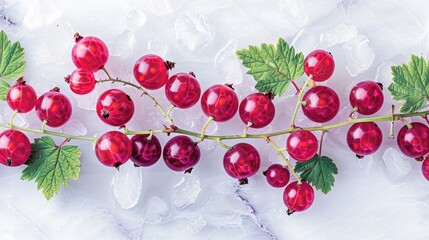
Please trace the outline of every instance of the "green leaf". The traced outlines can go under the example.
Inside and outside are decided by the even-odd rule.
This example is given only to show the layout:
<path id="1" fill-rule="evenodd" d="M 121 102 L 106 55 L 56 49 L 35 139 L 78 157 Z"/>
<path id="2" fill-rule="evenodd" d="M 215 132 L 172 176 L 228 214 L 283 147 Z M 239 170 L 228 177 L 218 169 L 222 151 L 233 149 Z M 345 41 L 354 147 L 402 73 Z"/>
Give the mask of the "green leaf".
<path id="1" fill-rule="evenodd" d="M 328 157 L 323 156 L 319 159 L 318 153 L 313 158 L 308 161 L 304 162 L 297 162 L 294 170 L 300 174 L 301 179 L 310 183 L 319 190 L 326 194 L 330 191 L 332 186 L 334 185 L 335 180 L 334 175 L 338 173 L 338 169 L 333 160 Z"/>
<path id="2" fill-rule="evenodd" d="M 390 84 L 388 88 L 392 95 L 394 100 L 399 101 L 406 101 L 400 108 L 399 111 L 403 113 L 415 112 L 424 108 L 429 100 L 429 73 L 428 64 L 424 58 L 412 55 L 408 64 L 404 64 L 397 66 L 392 66 L 393 83 Z"/>
<path id="3" fill-rule="evenodd" d="M 24 60 L 24 50 L 21 46 L 19 42 L 15 42 L 12 44 L 4 31 L 0 31 L 0 79 L 8 79 L 15 78 L 21 76 L 27 63 Z"/>
<path id="4" fill-rule="evenodd" d="M 48 200 L 53 197 L 53 195 L 58 193 L 61 185 L 68 186 L 69 178 L 76 180 L 78 179 L 80 171 L 80 157 L 81 153 L 77 146 L 71 146 L 67 145 L 63 146 L 56 146 L 52 138 L 44 135 L 43 137 L 36 139 L 32 146 L 32 152 L 30 157 L 26 164 L 28 164 L 27 168 L 24 169 L 22 173 L 22 179 L 37 182 L 37 190 L 42 189 L 43 194 Z"/>
<path id="5" fill-rule="evenodd" d="M 10 85 L 6 82 L 4 80 L 0 80 L 0 100 L 5 101 L 7 97 L 8 90 L 10 89 Z"/>
<path id="6" fill-rule="evenodd" d="M 303 66 L 304 64 L 304 55 L 301 53 L 295 53 L 295 49 L 289 45 L 286 41 L 280 38 L 275 46 L 272 44 L 263 44 L 259 47 L 255 46 L 251 46 L 247 49 L 238 50 L 236 53 L 238 57 L 242 60 L 243 65 L 250 69 L 246 72 L 253 76 L 258 83 L 255 86 L 258 91 L 262 92 L 271 91 L 277 95 L 282 95 L 286 90 L 290 82 L 302 76 L 304 72 Z"/>

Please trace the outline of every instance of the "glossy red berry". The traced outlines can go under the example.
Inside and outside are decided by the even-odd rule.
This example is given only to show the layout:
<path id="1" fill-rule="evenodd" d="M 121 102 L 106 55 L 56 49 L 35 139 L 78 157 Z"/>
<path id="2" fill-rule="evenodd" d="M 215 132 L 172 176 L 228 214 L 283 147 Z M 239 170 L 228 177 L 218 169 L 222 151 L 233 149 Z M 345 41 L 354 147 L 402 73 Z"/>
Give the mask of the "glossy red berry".
<path id="1" fill-rule="evenodd" d="M 108 49 L 104 42 L 98 38 L 92 36 L 84 37 L 83 38 L 78 34 L 76 32 L 75 37 L 76 43 L 73 48 L 71 53 L 72 59 L 76 67 L 87 70 L 92 72 L 96 72 L 105 65 L 108 59 L 109 53 Z"/>
<path id="2" fill-rule="evenodd" d="M 347 143 L 350 149 L 360 157 L 371 154 L 377 151 L 381 145 L 383 136 L 382 132 L 378 126 L 373 122 L 365 122 L 361 123 L 356 123 L 352 125 L 348 131 L 346 139 L 347 139 Z"/>
<path id="3" fill-rule="evenodd" d="M 249 127 L 256 128 L 261 128 L 267 126 L 273 119 L 275 115 L 275 109 L 274 105 L 269 97 L 261 93 L 253 93 L 244 98 L 240 104 L 239 109 L 239 114 L 241 119 L 246 125 L 250 122 L 252 123 Z"/>
<path id="4" fill-rule="evenodd" d="M 304 211 L 309 208 L 312 204 L 314 200 L 314 191 L 312 187 L 308 183 L 304 181 L 299 185 L 297 181 L 291 183 L 286 187 L 283 195 L 283 199 L 285 204 L 288 209 L 288 214 L 295 212 L 299 212 Z"/>
<path id="5" fill-rule="evenodd" d="M 71 74 L 65 78 L 67 83 L 69 83 L 70 88 L 74 93 L 82 95 L 87 94 L 93 91 L 95 87 L 96 83 L 95 77 L 93 73 L 93 72 L 83 69 L 79 69 L 74 70 Z"/>
<path id="6" fill-rule="evenodd" d="M 421 158 L 429 152 L 429 128 L 425 125 L 419 122 L 412 122 L 411 124 L 412 128 L 410 130 L 405 124 L 400 130 L 397 137 L 397 142 L 398 146 L 402 153 L 403 153 L 407 156 L 414 158 Z"/>
<path id="7" fill-rule="evenodd" d="M 333 119 L 337 114 L 339 109 L 340 101 L 338 96 L 334 90 L 328 87 L 324 86 L 317 86 L 308 90 L 303 97 L 303 103 L 302 108 L 304 115 L 314 122 L 322 123 Z"/>
<path id="8" fill-rule="evenodd" d="M 352 89 L 349 96 L 350 103 L 353 108 L 357 108 L 357 112 L 364 115 L 370 115 L 375 113 L 382 107 L 384 100 L 384 96 L 381 87 L 376 83 L 372 81 L 363 81 L 355 85 Z"/>
<path id="9" fill-rule="evenodd" d="M 273 164 L 264 172 L 267 181 L 272 187 L 279 188 L 286 186 L 290 179 L 290 174 L 287 168 L 279 164 Z"/>
<path id="10" fill-rule="evenodd" d="M 184 73 L 178 73 L 170 77 L 167 82 L 165 88 L 165 94 L 170 103 L 179 108 L 185 109 L 191 107 L 197 103 L 200 97 L 201 93 L 201 89 L 198 80 L 192 74 Z"/>
<path id="11" fill-rule="evenodd" d="M 189 137 L 185 136 L 176 136 L 169 140 L 164 147 L 163 153 L 163 157 L 165 162 L 168 167 L 174 171 L 183 171 L 188 170 L 193 167 L 197 164 L 200 158 L 200 149 Z"/>
<path id="12" fill-rule="evenodd" d="M 132 154 L 131 159 L 136 165 L 145 167 L 150 166 L 156 163 L 159 159 L 161 155 L 162 150 L 161 145 L 157 137 L 153 135 L 148 139 L 149 135 L 145 134 L 139 134 L 131 137 L 132 147 Z"/>
<path id="13" fill-rule="evenodd" d="M 26 84 L 25 83 L 21 77 L 21 79 L 17 81 L 19 82 L 13 86 L 8 90 L 7 97 L 7 102 L 8 104 L 12 110 L 16 110 L 21 113 L 26 113 L 32 110 L 35 106 L 37 100 L 37 96 L 35 91 L 30 85 Z"/>
<path id="14" fill-rule="evenodd" d="M 172 68 L 175 65 L 167 61 L 166 63 L 161 57 L 151 54 L 142 56 L 140 59 L 138 59 L 134 66 L 134 76 L 141 86 L 147 89 L 153 90 L 158 89 L 165 85 L 168 79 L 169 74 L 168 70 Z"/>
<path id="15" fill-rule="evenodd" d="M 203 94 L 201 98 L 201 106 L 204 113 L 208 116 L 214 117 L 214 121 L 221 122 L 227 121 L 234 117 L 238 109 L 238 99 L 236 94 L 232 88 L 228 86 L 224 85 L 218 85 L 220 84 L 209 87 Z"/>
<path id="16" fill-rule="evenodd" d="M 36 113 L 38 117 L 41 121 L 47 121 L 47 126 L 54 127 L 58 127 L 66 123 L 70 119 L 72 112 L 72 107 L 70 102 L 68 98 L 63 94 L 59 92 L 58 88 L 54 88 L 54 89 L 50 91 L 45 93 L 38 98 L 35 108 L 36 108 Z"/>
<path id="17" fill-rule="evenodd" d="M 260 167 L 260 156 L 258 152 L 252 145 L 245 143 L 238 143 L 226 152 L 224 156 L 223 161 L 224 168 L 227 174 L 234 178 L 239 179 L 244 179 L 252 176 L 257 173 Z"/>
<path id="18" fill-rule="evenodd" d="M 335 68 L 335 64 L 334 60 L 332 56 L 329 52 L 322 50 L 315 50 L 308 54 L 304 61 L 304 70 L 307 76 L 313 75 L 312 80 L 320 82 L 324 81 L 330 78 L 333 73 Z"/>
<path id="19" fill-rule="evenodd" d="M 29 140 L 27 136 L 21 132 L 17 130 L 13 129 L 9 129 L 4 131 L 0 135 L 0 163 L 7 166 L 19 166 L 25 163 L 28 159 L 30 155 L 31 151 L 31 145 Z"/>
<path id="20" fill-rule="evenodd" d="M 123 164 L 128 161 L 131 156 L 132 150 L 132 146 L 131 142 L 125 134 L 121 132 L 117 131 L 111 131 L 102 135 L 97 141 L 95 145 L 95 152 L 98 159 L 101 163 L 107 166 L 119 168 L 119 166 Z"/>
<path id="21" fill-rule="evenodd" d="M 422 172 L 424 177 L 429 181 L 429 155 L 427 155 L 425 160 L 423 161 L 422 166 Z"/>
<path id="22" fill-rule="evenodd" d="M 317 139 L 314 134 L 309 131 L 305 130 L 299 129 L 290 134 L 287 140 L 286 145 L 287 151 L 291 157 L 298 161 L 307 161 L 314 157 L 317 152 L 318 148 L 318 143 Z"/>
<path id="23" fill-rule="evenodd" d="M 97 114 L 102 121 L 107 124 L 113 126 L 121 126 L 126 124 L 132 117 L 134 113 L 134 106 L 133 102 L 129 96 L 124 92 L 120 90 L 116 89 L 110 89 L 101 94 L 97 102 L 96 108 Z"/>

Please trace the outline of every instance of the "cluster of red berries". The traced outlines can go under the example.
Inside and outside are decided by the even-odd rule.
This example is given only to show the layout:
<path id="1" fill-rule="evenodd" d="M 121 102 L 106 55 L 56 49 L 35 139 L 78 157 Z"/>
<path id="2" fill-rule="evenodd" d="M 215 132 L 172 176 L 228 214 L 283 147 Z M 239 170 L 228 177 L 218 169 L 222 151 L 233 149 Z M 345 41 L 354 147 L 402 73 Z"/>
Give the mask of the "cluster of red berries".
<path id="1" fill-rule="evenodd" d="M 153 90 L 165 87 L 165 97 L 177 108 L 185 109 L 193 106 L 200 100 L 202 111 L 214 121 L 223 122 L 230 120 L 238 112 L 241 119 L 246 126 L 252 128 L 262 128 L 271 123 L 275 114 L 275 107 L 271 100 L 271 94 L 253 93 L 247 96 L 239 103 L 237 96 L 232 87 L 228 85 L 213 85 L 202 93 L 198 81 L 193 73 L 179 73 L 169 76 L 169 72 L 174 64 L 152 54 L 143 56 L 134 64 L 134 75 L 136 80 L 144 89 Z M 129 139 L 124 133 L 117 131 L 109 131 L 98 138 L 94 148 L 98 160 L 104 165 L 117 168 L 130 159 L 137 166 L 150 166 L 156 163 L 162 155 L 167 166 L 174 171 L 187 171 L 197 164 L 201 155 L 199 147 L 192 139 L 184 135 L 175 136 L 168 141 L 162 150 L 160 143 L 156 136 L 138 134 Z M 37 99 L 35 90 L 21 80 L 9 90 L 7 100 L 11 108 L 21 113 L 27 112 L 36 107 L 37 116 L 49 127 L 59 127 L 68 121 L 72 112 L 70 101 L 56 89 L 44 94 Z M 93 73 L 105 67 L 109 55 L 107 46 L 97 37 L 82 37 L 76 33 L 76 43 L 72 50 L 72 60 L 77 68 L 66 79 L 72 91 L 77 94 L 88 94 L 95 88 L 96 81 Z M 283 199 L 290 212 L 307 210 L 314 201 L 314 190 L 306 181 L 289 183 L 290 174 L 287 168 L 279 164 L 273 164 L 264 173 L 269 184 L 274 187 L 285 187 Z M 332 120 L 338 112 L 340 103 L 337 93 L 327 86 L 318 85 L 311 88 L 304 94 L 302 101 L 302 110 L 307 118 L 319 124 Z M 96 108 L 97 115 L 106 124 L 119 127 L 124 126 L 133 116 L 135 107 L 132 99 L 120 89 L 109 89 L 99 96 Z M 227 150 L 222 161 L 225 171 L 232 177 L 243 181 L 257 173 L 260 167 L 261 159 L 257 149 L 248 143 L 238 143 Z M 361 157 L 375 152 L 381 146 L 382 132 L 374 122 L 354 123 L 347 132 L 347 142 L 351 150 Z M 29 157 L 31 151 L 30 140 L 20 131 L 9 129 L 0 134 L 0 163 L 11 166 L 17 166 L 24 163 Z M 382 89 L 378 84 L 372 81 L 364 81 L 357 84 L 350 92 L 350 103 L 355 112 L 365 115 L 375 114 L 381 107 L 384 99 Z M 399 148 L 406 155 L 415 158 L 421 158 L 429 152 L 429 128 L 422 123 L 414 122 L 408 126 L 404 126 L 400 131 L 397 138 Z M 314 158 L 319 147 L 317 139 L 312 132 L 298 128 L 287 137 L 286 150 L 293 159 L 304 162 Z M 330 53 L 322 50 L 317 50 L 310 53 L 304 60 L 304 72 L 316 82 L 323 82 L 331 77 L 335 68 L 334 60 Z M 423 175 L 429 180 L 429 159 L 423 163 Z"/>

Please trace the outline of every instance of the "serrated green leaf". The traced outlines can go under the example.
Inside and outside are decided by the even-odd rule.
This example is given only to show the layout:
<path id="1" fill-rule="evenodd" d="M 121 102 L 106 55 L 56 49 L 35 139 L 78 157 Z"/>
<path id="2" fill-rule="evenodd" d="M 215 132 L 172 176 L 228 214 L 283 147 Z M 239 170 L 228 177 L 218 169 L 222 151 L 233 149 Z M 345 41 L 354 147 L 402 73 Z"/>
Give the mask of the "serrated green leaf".
<path id="1" fill-rule="evenodd" d="M 77 146 L 71 146 L 67 145 L 59 147 L 55 145 L 55 143 L 51 137 L 47 136 L 43 136 L 42 138 L 35 139 L 35 141 L 32 145 L 32 152 L 30 158 L 27 162 L 28 166 L 22 171 L 22 179 L 30 181 L 34 179 L 37 184 L 37 190 L 41 189 L 46 199 L 52 198 L 54 194 L 57 194 L 61 185 L 68 186 L 69 178 L 76 180 L 78 179 L 80 171 L 80 157 L 81 153 Z"/>
<path id="2" fill-rule="evenodd" d="M 0 79 L 8 79 L 15 78 L 21 76 L 27 63 L 24 60 L 24 50 L 21 46 L 19 42 L 15 42 L 12 44 L 4 31 L 0 31 Z"/>
<path id="3" fill-rule="evenodd" d="M 271 91 L 277 95 L 282 95 L 286 90 L 290 82 L 302 76 L 304 72 L 303 66 L 304 60 L 304 55 L 301 53 L 295 53 L 295 49 L 289 45 L 286 41 L 280 38 L 277 43 L 277 45 L 263 43 L 260 47 L 255 46 L 251 46 L 247 49 L 238 50 L 236 53 L 238 57 L 242 60 L 242 64 L 249 69 L 247 73 L 253 76 L 258 83 L 255 86 L 258 91 L 262 92 Z"/>
<path id="4" fill-rule="evenodd" d="M 393 83 L 390 84 L 388 88 L 392 95 L 395 101 L 405 101 L 403 105 L 400 107 L 399 112 L 406 113 L 418 111 L 424 108 L 429 100 L 429 73 L 428 64 L 424 58 L 412 55 L 408 64 L 403 64 L 399 66 L 392 66 Z"/>
<path id="5" fill-rule="evenodd" d="M 4 80 L 0 80 L 0 100 L 5 101 L 7 97 L 8 90 L 10 89 L 10 85 L 6 82 Z"/>
<path id="6" fill-rule="evenodd" d="M 338 169 L 333 160 L 328 157 L 323 156 L 319 159 L 318 153 L 313 158 L 308 161 L 304 162 L 297 162 L 294 170 L 300 174 L 301 179 L 313 185 L 316 189 L 320 190 L 324 193 L 327 194 L 331 189 L 334 184 L 335 180 L 334 175 L 338 173 Z"/>

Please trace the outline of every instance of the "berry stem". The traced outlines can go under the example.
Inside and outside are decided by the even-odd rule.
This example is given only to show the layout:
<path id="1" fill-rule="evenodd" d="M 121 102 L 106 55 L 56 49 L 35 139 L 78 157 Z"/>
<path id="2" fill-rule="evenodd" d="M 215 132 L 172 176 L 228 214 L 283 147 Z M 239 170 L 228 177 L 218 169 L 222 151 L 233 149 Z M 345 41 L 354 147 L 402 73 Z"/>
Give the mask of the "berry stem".
<path id="1" fill-rule="evenodd" d="M 11 118 L 10 122 L 9 123 L 9 128 L 11 128 L 12 129 L 14 125 L 13 124 L 14 119 L 18 112 L 18 110 L 15 110 L 12 115 Z"/>
<path id="2" fill-rule="evenodd" d="M 247 132 L 248 128 L 252 126 L 253 124 L 253 122 L 249 121 L 246 126 L 243 132 L 243 136 L 244 138 L 247 137 Z"/>
<path id="3" fill-rule="evenodd" d="M 44 120 L 41 127 L 41 133 L 44 134 L 45 134 L 46 130 L 45 129 L 47 122 L 47 120 Z"/>
<path id="4" fill-rule="evenodd" d="M 174 126 L 174 123 L 167 113 L 162 107 L 157 100 L 144 89 L 141 87 L 137 85 L 127 81 L 122 80 L 109 77 L 108 79 L 98 80 L 95 82 L 99 83 L 108 82 L 117 83 L 121 83 L 124 85 L 128 85 L 133 87 L 141 91 L 143 96 L 144 95 L 145 95 L 151 99 L 155 104 L 155 105 L 168 121 L 169 121 L 170 125 Z M 106 73 L 107 75 L 107 70 Z"/>
<path id="5" fill-rule="evenodd" d="M 297 92 L 295 93 L 298 95 L 300 91 L 300 89 L 297 84 L 296 84 L 294 80 L 291 80 L 292 85 L 294 86 Z"/>
<path id="6" fill-rule="evenodd" d="M 390 123 L 389 136 L 388 138 L 390 139 L 394 139 L 394 126 L 395 118 L 394 120 L 395 116 L 394 112 L 395 108 L 395 105 L 392 105 L 391 110 L 391 119 Z"/>
<path id="7" fill-rule="evenodd" d="M 295 121 L 297 113 L 299 108 L 302 103 L 303 94 L 305 90 L 312 78 L 312 75 L 310 75 L 305 82 L 303 86 L 300 90 L 298 95 L 298 99 L 292 116 L 291 123 L 291 128 L 295 128 Z"/>
<path id="8" fill-rule="evenodd" d="M 229 150 L 233 148 L 232 147 L 227 145 L 222 142 L 221 138 L 217 138 L 216 141 L 220 146 Z"/>
<path id="9" fill-rule="evenodd" d="M 426 116 L 422 116 L 426 121 L 429 125 L 429 122 L 428 115 L 424 115 Z"/>
<path id="10" fill-rule="evenodd" d="M 203 127 L 200 135 L 200 140 L 195 143 L 197 144 L 201 142 L 205 139 L 205 133 L 209 125 L 214 119 L 214 117 L 213 116 L 209 116 L 209 117 Z"/>
<path id="11" fill-rule="evenodd" d="M 320 138 L 319 145 L 320 143 L 319 148 L 318 157 L 319 159 L 319 161 L 322 155 L 323 140 L 325 135 L 327 131 L 328 130 L 323 130 L 325 131 L 322 131 Z"/>
<path id="12" fill-rule="evenodd" d="M 172 110 L 176 107 L 173 103 L 169 108 L 167 112 L 167 119 L 171 119 L 171 116 L 170 118 Z"/>
<path id="13" fill-rule="evenodd" d="M 278 154 L 282 158 L 289 169 L 294 177 L 297 179 L 299 185 L 301 184 L 301 180 L 300 178 L 295 171 L 293 166 L 290 163 L 283 153 L 282 150 L 283 149 L 280 149 L 276 143 L 269 138 L 267 137 L 266 139 L 268 143 L 270 143 L 276 150 Z"/>

